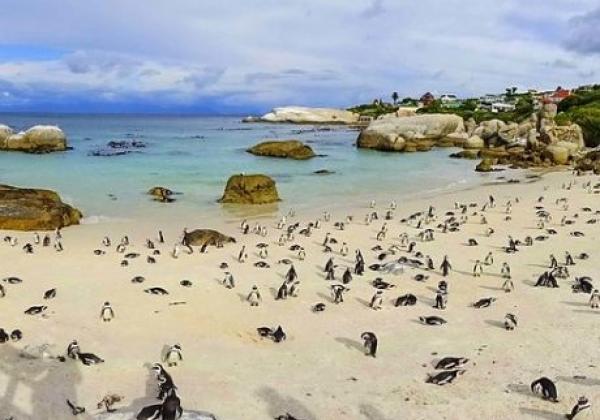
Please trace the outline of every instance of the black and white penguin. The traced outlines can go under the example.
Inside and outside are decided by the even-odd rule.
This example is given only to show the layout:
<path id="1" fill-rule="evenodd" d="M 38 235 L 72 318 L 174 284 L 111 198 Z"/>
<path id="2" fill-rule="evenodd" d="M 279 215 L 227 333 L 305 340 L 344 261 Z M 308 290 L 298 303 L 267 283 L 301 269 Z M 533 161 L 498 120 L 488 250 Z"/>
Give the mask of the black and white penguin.
<path id="1" fill-rule="evenodd" d="M 478 308 L 484 308 L 489 307 L 492 303 L 496 301 L 496 298 L 491 297 L 489 298 L 483 298 L 479 300 L 473 304 L 473 307 Z"/>
<path id="2" fill-rule="evenodd" d="M 5 343 L 9 341 L 9 336 L 3 328 L 0 328 L 0 343 Z"/>
<path id="3" fill-rule="evenodd" d="M 423 324 L 435 326 L 442 325 L 448 322 L 443 319 L 443 318 L 436 316 L 430 316 L 426 317 L 419 317 L 419 319 Z"/>
<path id="4" fill-rule="evenodd" d="M 162 404 L 157 404 L 143 407 L 137 415 L 135 420 L 154 420 L 160 418 L 161 412 Z"/>
<path id="5" fill-rule="evenodd" d="M 53 288 L 48 290 L 44 293 L 43 299 L 48 300 L 48 299 L 52 299 L 56 297 L 56 290 L 57 289 Z"/>
<path id="6" fill-rule="evenodd" d="M 589 401 L 585 396 L 581 396 L 578 400 L 574 407 L 572 409 L 570 413 L 565 415 L 565 417 L 569 420 L 574 419 L 577 414 L 591 407 L 591 403 Z"/>
<path id="7" fill-rule="evenodd" d="M 103 363 L 104 363 L 104 360 L 96 355 L 92 353 L 78 353 L 77 356 L 82 363 L 87 366 Z"/>
<path id="8" fill-rule="evenodd" d="M 182 361 L 183 359 L 181 351 L 182 351 L 181 346 L 182 345 L 176 344 L 171 346 L 170 347 L 167 351 L 164 356 L 164 360 L 167 364 L 170 367 L 177 366 L 178 362 Z"/>
<path id="9" fill-rule="evenodd" d="M 322 312 L 325 310 L 326 306 L 326 304 L 324 303 L 318 303 L 314 305 L 313 304 L 312 311 L 315 312 Z"/>
<path id="10" fill-rule="evenodd" d="M 3 281 L 10 284 L 19 284 L 23 282 L 23 280 L 17 277 L 11 276 L 9 277 L 3 278 Z"/>
<path id="11" fill-rule="evenodd" d="M 434 375 L 430 375 L 426 381 L 426 383 L 430 383 L 442 386 L 451 383 L 460 375 L 464 374 L 466 370 L 460 369 L 451 370 L 443 371 Z"/>
<path id="12" fill-rule="evenodd" d="M 6 296 L 6 292 L 4 286 L 0 284 L 0 298 L 2 298 Z"/>
<path id="13" fill-rule="evenodd" d="M 506 330 L 511 331 L 515 329 L 518 324 L 518 320 L 515 314 L 507 313 L 504 320 L 504 325 Z"/>
<path id="14" fill-rule="evenodd" d="M 157 295 L 167 295 L 169 294 L 168 291 L 163 288 L 159 287 L 154 287 L 146 289 L 143 291 L 146 293 Z"/>
<path id="15" fill-rule="evenodd" d="M 415 295 L 411 294 L 407 294 L 400 296 L 395 300 L 394 305 L 394 306 L 398 307 L 399 306 L 414 306 L 417 302 L 417 298 Z"/>
<path id="16" fill-rule="evenodd" d="M 531 388 L 532 392 L 536 394 L 541 395 L 543 399 L 552 401 L 553 402 L 558 402 L 557 394 L 557 390 L 555 385 L 553 381 L 546 377 L 541 377 L 531 383 Z"/>
<path id="17" fill-rule="evenodd" d="M 285 332 L 283 330 L 281 326 L 278 326 L 276 330 L 274 331 L 272 335 L 274 342 L 278 343 L 282 341 L 286 340 L 287 336 Z"/>
<path id="18" fill-rule="evenodd" d="M 376 357 L 377 350 L 378 346 L 378 340 L 375 334 L 371 332 L 364 332 L 361 334 L 361 338 L 363 341 L 363 345 L 365 349 L 365 355 L 369 356 Z"/>
<path id="19" fill-rule="evenodd" d="M 152 368 L 152 369 L 156 374 L 157 379 L 159 383 L 159 390 L 158 399 L 164 399 L 171 390 L 177 389 L 170 374 L 166 371 L 162 365 L 158 363 L 155 363 Z"/>
<path id="20" fill-rule="evenodd" d="M 175 420 L 183 415 L 183 410 L 181 406 L 181 402 L 179 398 L 176 394 L 175 388 L 171 388 L 167 393 L 166 397 L 161 407 L 161 412 L 160 410 L 162 420 Z"/>
<path id="21" fill-rule="evenodd" d="M 452 369 L 456 368 L 461 367 L 469 361 L 469 358 L 459 357 L 445 357 L 438 361 L 435 366 L 435 369 Z"/>
<path id="22" fill-rule="evenodd" d="M 80 350 L 77 340 L 74 340 L 68 345 L 67 350 L 67 356 L 72 359 L 76 359 L 77 358 L 77 354 L 79 354 Z"/>
<path id="23" fill-rule="evenodd" d="M 32 315 L 37 315 L 43 313 L 47 308 L 47 306 L 39 305 L 41 306 L 33 306 L 24 311 L 25 314 Z"/>
<path id="24" fill-rule="evenodd" d="M 111 305 L 108 301 L 106 303 L 105 301 L 101 309 L 100 318 L 101 318 L 103 322 L 109 322 L 113 319 L 115 315 Z"/>
<path id="25" fill-rule="evenodd" d="M 16 329 L 11 332 L 10 337 L 12 341 L 19 341 L 21 340 L 23 336 L 22 332 L 18 329 Z"/>

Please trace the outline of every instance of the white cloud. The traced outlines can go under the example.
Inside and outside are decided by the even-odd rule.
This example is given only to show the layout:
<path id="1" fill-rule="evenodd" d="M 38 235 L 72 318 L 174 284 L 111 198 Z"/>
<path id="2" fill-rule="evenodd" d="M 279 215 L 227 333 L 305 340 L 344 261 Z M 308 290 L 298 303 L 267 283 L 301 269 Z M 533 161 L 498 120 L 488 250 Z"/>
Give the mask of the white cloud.
<path id="1" fill-rule="evenodd" d="M 402 95 L 417 95 L 427 90 L 474 94 L 502 90 L 510 84 L 525 87 L 548 87 L 590 82 L 600 62 L 598 55 L 582 55 L 566 41 L 574 25 L 581 31 L 595 15 L 590 11 L 598 4 L 591 0 L 531 0 L 525 8 L 521 0 L 446 0 L 401 1 L 381 0 L 226 0 L 218 2 L 191 0 L 99 0 L 50 2 L 43 0 L 20 0 L 4 10 L 0 17 L 1 42 L 7 45 L 27 45 L 68 51 L 58 58 L 41 60 L 23 56 L 0 61 L 0 88 L 22 99 L 38 100 L 40 95 L 73 98 L 79 95 L 111 102 L 160 100 L 173 107 L 210 100 L 226 106 L 232 104 L 265 107 L 288 103 L 315 105 L 348 105 L 396 90 Z"/>

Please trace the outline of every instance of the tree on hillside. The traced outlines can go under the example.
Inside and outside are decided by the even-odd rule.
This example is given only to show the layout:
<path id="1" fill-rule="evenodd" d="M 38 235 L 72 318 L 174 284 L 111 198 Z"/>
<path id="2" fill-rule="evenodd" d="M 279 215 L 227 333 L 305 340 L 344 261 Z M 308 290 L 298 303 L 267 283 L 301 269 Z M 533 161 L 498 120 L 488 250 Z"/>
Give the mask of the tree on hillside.
<path id="1" fill-rule="evenodd" d="M 396 105 L 399 98 L 399 96 L 398 92 L 393 91 L 395 92 L 392 93 L 392 97 L 394 105 Z"/>

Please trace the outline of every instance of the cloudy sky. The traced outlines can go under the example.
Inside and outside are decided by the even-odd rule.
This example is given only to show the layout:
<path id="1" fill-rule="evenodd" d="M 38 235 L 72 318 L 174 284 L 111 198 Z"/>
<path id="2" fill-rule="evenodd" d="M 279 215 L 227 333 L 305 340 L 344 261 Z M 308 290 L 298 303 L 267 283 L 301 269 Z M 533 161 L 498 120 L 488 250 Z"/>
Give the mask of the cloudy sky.
<path id="1" fill-rule="evenodd" d="M 594 0 L 190 0 L 0 0 L 0 111 L 173 112 L 232 113 L 262 112 L 280 104 L 346 106 L 399 92 L 401 96 L 416 96 L 428 91 L 472 96 L 502 90 L 508 86 L 550 88 L 600 82 L 600 2 Z"/>

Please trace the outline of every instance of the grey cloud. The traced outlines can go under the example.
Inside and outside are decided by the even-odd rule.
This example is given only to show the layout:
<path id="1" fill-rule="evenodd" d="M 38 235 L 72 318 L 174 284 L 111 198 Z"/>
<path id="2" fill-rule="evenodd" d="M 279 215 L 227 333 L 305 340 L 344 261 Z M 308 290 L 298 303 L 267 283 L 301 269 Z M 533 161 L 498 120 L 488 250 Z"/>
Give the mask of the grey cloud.
<path id="1" fill-rule="evenodd" d="M 586 54 L 600 54 L 600 36 L 598 36 L 600 25 L 600 7 L 587 13 L 571 19 L 568 36 L 564 44 L 568 48 L 579 53 Z"/>
<path id="2" fill-rule="evenodd" d="M 373 18 L 383 14 L 385 12 L 385 8 L 383 4 L 383 0 L 371 0 L 371 2 L 360 14 L 361 17 L 366 18 Z"/>

